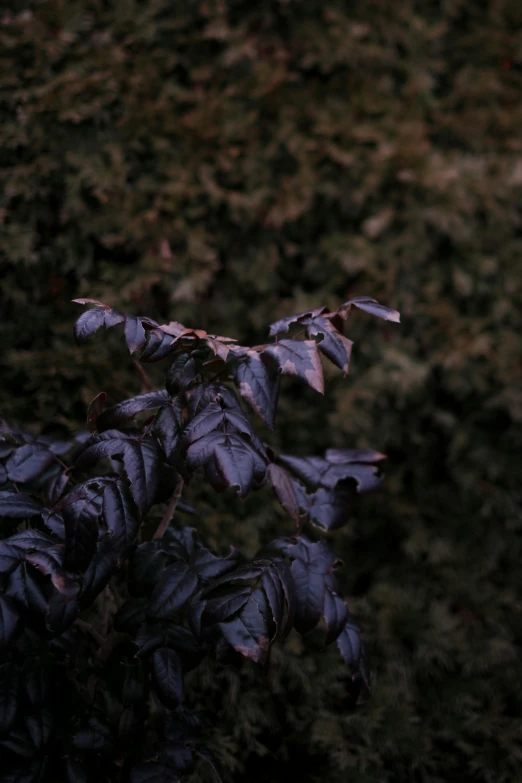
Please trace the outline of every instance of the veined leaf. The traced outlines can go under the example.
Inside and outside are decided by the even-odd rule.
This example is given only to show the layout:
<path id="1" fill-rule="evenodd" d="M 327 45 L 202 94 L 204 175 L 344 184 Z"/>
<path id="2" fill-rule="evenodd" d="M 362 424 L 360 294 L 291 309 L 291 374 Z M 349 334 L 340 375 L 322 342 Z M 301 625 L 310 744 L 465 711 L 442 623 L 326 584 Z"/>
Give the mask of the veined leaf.
<path id="1" fill-rule="evenodd" d="M 316 342 L 312 340 L 301 340 L 285 339 L 274 344 L 266 346 L 263 350 L 263 354 L 272 358 L 276 363 L 281 373 L 295 376 L 320 393 L 324 394 L 324 384 L 323 373 Z"/>

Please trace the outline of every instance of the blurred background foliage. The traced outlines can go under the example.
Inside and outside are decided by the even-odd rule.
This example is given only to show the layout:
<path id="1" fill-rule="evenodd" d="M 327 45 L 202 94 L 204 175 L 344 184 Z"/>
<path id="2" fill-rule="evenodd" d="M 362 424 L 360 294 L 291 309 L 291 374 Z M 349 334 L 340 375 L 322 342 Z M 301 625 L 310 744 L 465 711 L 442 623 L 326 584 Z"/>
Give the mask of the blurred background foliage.
<path id="1" fill-rule="evenodd" d="M 522 763 L 520 451 L 521 447 L 522 215 L 522 12 L 519 0 L 258 0 L 46 0 L 3 0 L 0 12 L 0 100 L 1 412 L 15 424 L 47 429 L 85 427 L 86 404 L 102 389 L 115 401 L 141 390 L 144 380 L 117 335 L 100 336 L 81 351 L 72 344 L 73 297 L 90 296 L 120 308 L 238 338 L 243 344 L 264 342 L 269 322 L 291 313 L 365 294 L 402 311 L 402 326 L 382 324 L 361 313 L 350 318 L 349 335 L 356 343 L 350 375 L 345 381 L 332 370 L 325 399 L 285 378 L 275 435 L 263 433 L 278 450 L 315 454 L 327 447 L 375 447 L 390 457 L 383 491 L 363 500 L 349 528 L 334 537 L 346 564 L 345 588 L 371 648 L 374 687 L 371 700 L 353 710 L 347 697 L 347 674 L 335 650 L 322 651 L 321 638 L 289 639 L 265 674 L 247 664 L 239 671 L 207 667 L 191 675 L 190 700 L 209 714 L 211 741 L 223 765 L 225 781 L 282 781 L 298 772 L 305 781 L 412 783 L 513 783 Z M 206 532 L 220 549 L 233 542 L 250 554 L 269 536 L 292 531 L 266 491 L 243 503 L 196 486 L 190 490 L 204 512 Z M 162 383 L 161 368 L 151 369 L 152 383 Z"/>

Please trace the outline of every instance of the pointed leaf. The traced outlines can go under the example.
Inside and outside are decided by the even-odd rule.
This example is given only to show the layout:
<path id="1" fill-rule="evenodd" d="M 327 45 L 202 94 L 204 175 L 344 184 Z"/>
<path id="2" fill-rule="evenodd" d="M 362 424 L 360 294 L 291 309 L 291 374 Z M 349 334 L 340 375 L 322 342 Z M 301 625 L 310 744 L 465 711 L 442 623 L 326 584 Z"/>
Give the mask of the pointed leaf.
<path id="1" fill-rule="evenodd" d="M 353 344 L 353 342 L 340 333 L 327 318 L 317 317 L 312 320 L 307 326 L 307 331 L 308 337 L 322 336 L 322 340 L 317 344 L 319 351 L 332 361 L 336 366 L 343 370 L 345 377 L 348 372 Z"/>
<path id="2" fill-rule="evenodd" d="M 101 308 L 94 308 L 86 311 L 77 319 L 74 328 L 74 337 L 77 344 L 80 345 L 87 342 L 92 335 L 105 323 L 105 310 Z M 80 303 L 87 303 L 87 300 L 74 300 Z"/>
<path id="3" fill-rule="evenodd" d="M 5 540 L 0 540 L 0 574 L 8 574 L 18 566 L 24 558 L 24 550 L 10 543 L 10 539 Z"/>
<path id="4" fill-rule="evenodd" d="M 298 499 L 295 491 L 294 484 L 288 472 L 280 466 L 274 463 L 270 463 L 268 467 L 268 475 L 273 487 L 275 493 L 282 506 L 298 525 L 300 521 L 300 511 Z"/>
<path id="5" fill-rule="evenodd" d="M 255 465 L 255 461 L 251 448 L 238 437 L 227 435 L 224 442 L 217 444 L 214 454 L 217 468 L 228 487 L 238 487 L 237 493 L 241 498 L 245 498 L 251 488 Z"/>
<path id="6" fill-rule="evenodd" d="M 337 312 L 342 318 L 346 318 L 352 306 L 356 307 L 382 319 L 399 323 L 400 321 L 400 312 L 379 304 L 376 300 L 369 297 L 358 297 L 348 301 L 341 306 Z"/>
<path id="7" fill-rule="evenodd" d="M 24 715 L 24 722 L 29 735 L 35 747 L 39 749 L 43 748 L 48 742 L 50 738 L 54 724 L 53 716 L 48 709 L 42 708 L 34 713 Z"/>
<path id="8" fill-rule="evenodd" d="M 336 592 L 327 589 L 325 595 L 324 610 L 323 612 L 327 628 L 326 644 L 329 644 L 337 638 L 345 626 L 349 615 L 347 606 L 342 598 Z"/>
<path id="9" fill-rule="evenodd" d="M 82 588 L 80 594 L 80 604 L 83 609 L 90 605 L 109 582 L 117 563 L 118 558 L 110 535 L 106 534 L 98 539 L 94 555 L 84 575 Z"/>
<path id="10" fill-rule="evenodd" d="M 261 613 L 252 595 L 241 609 L 238 615 L 225 622 L 219 623 L 219 627 L 225 639 L 231 647 L 244 656 L 258 663 L 264 663 L 267 659 L 270 642 L 269 634 L 266 620 Z"/>
<path id="11" fill-rule="evenodd" d="M 9 479 L 14 482 L 21 483 L 32 481 L 42 475 L 49 466 L 53 460 L 53 453 L 48 449 L 37 445 L 27 444 L 16 449 L 9 458 L 5 466 Z"/>
<path id="12" fill-rule="evenodd" d="M 132 595 L 137 596 L 149 595 L 158 580 L 167 560 L 167 555 L 162 549 L 162 541 L 149 541 L 141 544 L 136 548 L 130 559 L 128 572 L 129 588 Z"/>
<path id="13" fill-rule="evenodd" d="M 168 393 L 164 390 L 139 395 L 123 401 L 107 409 L 99 415 L 97 423 L 97 428 L 99 432 L 114 428 L 116 429 L 120 428 L 134 417 L 136 414 L 146 410 L 151 410 L 159 408 L 166 404 L 170 399 Z"/>
<path id="14" fill-rule="evenodd" d="M 21 617 L 19 612 L 13 601 L 7 596 L 0 594 L 0 650 L 5 650 L 15 637 L 19 627 Z"/>
<path id="15" fill-rule="evenodd" d="M 23 519 L 40 514 L 43 508 L 31 497 L 25 493 L 21 492 L 18 493 L 14 492 L 0 492 L 0 517 L 6 517 L 18 519 Z"/>
<path id="16" fill-rule="evenodd" d="M 153 591 L 148 609 L 148 617 L 155 620 L 167 620 L 181 610 L 197 587 L 197 577 L 193 570 L 184 563 L 176 562 L 166 568 Z"/>
<path id="17" fill-rule="evenodd" d="M 224 410 L 216 403 L 210 403 L 188 424 L 183 433 L 182 439 L 185 445 L 189 445 L 194 442 L 222 427 L 224 419 Z"/>
<path id="18" fill-rule="evenodd" d="M 333 491 L 321 487 L 313 493 L 308 496 L 309 503 L 308 508 L 308 512 L 311 519 L 319 526 L 325 530 L 334 530 L 340 528 L 348 522 L 351 514 L 353 503 L 353 493 L 349 491 Z"/>
<path id="19" fill-rule="evenodd" d="M 142 319 L 138 317 L 130 315 L 125 315 L 124 330 L 125 337 L 130 353 L 132 354 L 145 344 L 145 330 L 142 323 Z"/>
<path id="20" fill-rule="evenodd" d="M 119 480 L 108 484 L 104 491 L 103 500 L 103 515 L 106 527 L 113 535 L 114 547 L 119 551 L 125 552 L 129 546 L 134 540 L 138 532 L 141 520 L 139 512 L 127 486 Z"/>
<path id="21" fill-rule="evenodd" d="M 234 380 L 242 397 L 246 400 L 265 423 L 273 430 L 280 385 L 280 374 L 272 365 L 264 363 L 258 350 L 243 349 L 239 354 L 235 352 L 234 356 L 239 356 L 239 361 L 233 366 L 232 371 Z"/>
<path id="22" fill-rule="evenodd" d="M 295 376 L 320 393 L 324 394 L 324 382 L 322 368 L 316 342 L 312 340 L 300 340 L 284 339 L 275 344 L 267 346 L 263 351 L 263 355 L 272 357 L 277 364 L 281 373 Z"/>
<path id="23" fill-rule="evenodd" d="M 270 336 L 275 336 L 282 333 L 287 332 L 292 324 L 297 323 L 305 322 L 318 317 L 327 311 L 327 307 L 322 307 L 316 309 L 288 316 L 270 324 Z"/>
<path id="24" fill-rule="evenodd" d="M 183 676 L 180 658 L 176 652 L 172 649 L 162 647 L 155 652 L 152 658 L 152 674 L 155 690 L 161 702 L 170 709 L 176 709 L 181 702 L 183 693 Z"/>
<path id="25" fill-rule="evenodd" d="M 359 627 L 353 621 L 351 617 L 349 617 L 343 629 L 337 638 L 337 646 L 343 658 L 353 672 L 358 671 L 362 653 L 362 647 Z"/>
<path id="26" fill-rule="evenodd" d="M 0 736 L 8 733 L 16 718 L 20 708 L 20 670 L 12 663 L 4 663 L 0 668 Z"/>

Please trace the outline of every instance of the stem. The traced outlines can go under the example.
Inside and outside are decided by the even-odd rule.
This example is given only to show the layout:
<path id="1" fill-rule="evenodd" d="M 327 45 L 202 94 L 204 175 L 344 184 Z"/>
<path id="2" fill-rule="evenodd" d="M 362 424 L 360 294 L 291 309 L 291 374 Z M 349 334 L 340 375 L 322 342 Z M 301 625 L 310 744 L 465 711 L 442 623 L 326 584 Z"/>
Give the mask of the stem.
<path id="1" fill-rule="evenodd" d="M 148 375 L 142 366 L 137 360 L 132 360 L 141 377 L 142 383 L 142 393 L 147 392 L 151 392 L 154 388 L 152 383 Z"/>
<path id="2" fill-rule="evenodd" d="M 184 485 L 184 481 L 181 477 L 180 480 L 174 491 L 164 515 L 159 524 L 153 536 L 153 539 L 161 539 L 172 519 L 177 505 L 180 499 Z"/>

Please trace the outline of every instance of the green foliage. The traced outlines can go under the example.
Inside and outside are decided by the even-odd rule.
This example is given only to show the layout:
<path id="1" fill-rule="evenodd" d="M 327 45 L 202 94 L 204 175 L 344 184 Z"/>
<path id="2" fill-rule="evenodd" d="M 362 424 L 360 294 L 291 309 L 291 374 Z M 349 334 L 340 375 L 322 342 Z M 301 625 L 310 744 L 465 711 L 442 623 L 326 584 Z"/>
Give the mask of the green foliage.
<path id="1" fill-rule="evenodd" d="M 402 781 L 510 783 L 520 766 L 522 697 L 517 657 L 522 635 L 520 608 L 520 489 L 514 466 L 520 454 L 521 210 L 522 47 L 519 0 L 452 0 L 447 3 L 375 0 L 366 3 L 222 0 L 181 3 L 129 0 L 5 3 L 0 29 L 0 154 L 2 293 L 0 408 L 7 418 L 70 430 L 85 419 L 86 406 L 102 388 L 114 403 L 149 387 L 129 357 L 123 360 L 111 336 L 79 353 L 72 344 L 73 297 L 93 296 L 122 309 L 238 336 L 242 344 L 266 341 L 265 323 L 323 302 L 330 307 L 364 291 L 402 311 L 402 328 L 366 328 L 370 318 L 360 313 L 348 336 L 356 341 L 356 359 L 346 382 L 331 375 L 329 399 L 318 403 L 312 390 L 283 396 L 275 448 L 296 453 L 321 453 L 328 446 L 376 447 L 389 455 L 386 491 L 365 501 L 364 516 L 342 535 L 349 602 L 364 628 L 373 658 L 373 699 L 353 713 L 344 707 L 345 673 L 332 657 L 290 637 L 262 685 L 248 668 L 205 679 L 204 670 L 193 673 L 193 702 L 209 710 L 219 707 L 213 742 L 231 780 L 285 780 L 297 758 L 306 780 Z M 273 505 L 249 498 L 235 509 L 201 490 L 213 545 L 230 538 L 252 553 L 278 529 Z"/>

